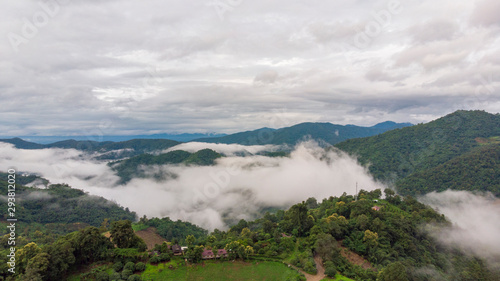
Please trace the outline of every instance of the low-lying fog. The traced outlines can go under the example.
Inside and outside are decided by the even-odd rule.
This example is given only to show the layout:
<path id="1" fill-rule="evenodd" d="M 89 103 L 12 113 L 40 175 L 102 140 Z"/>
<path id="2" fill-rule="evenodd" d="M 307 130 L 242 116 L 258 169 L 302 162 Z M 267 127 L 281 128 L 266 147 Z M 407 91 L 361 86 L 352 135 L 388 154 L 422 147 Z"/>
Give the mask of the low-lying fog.
<path id="1" fill-rule="evenodd" d="M 57 149 L 27 150 L 17 149 L 9 144 L 0 143 L 0 171 L 13 167 L 20 172 L 38 173 L 53 183 L 66 183 L 76 188 L 110 199 L 131 210 L 137 212 L 139 216 L 160 217 L 168 216 L 172 219 L 186 220 L 211 230 L 215 228 L 223 229 L 227 228 L 226 222 L 253 218 L 262 207 L 287 207 L 315 196 L 319 201 L 330 196 L 339 196 L 344 192 L 354 195 L 357 181 L 359 189 L 371 190 L 384 187 L 370 176 L 365 168 L 359 165 L 356 160 L 340 152 L 327 152 L 312 142 L 305 142 L 294 148 L 289 157 L 235 156 L 238 152 L 254 152 L 274 150 L 269 146 L 222 145 L 193 143 L 182 144 L 169 150 L 181 149 L 192 152 L 205 148 L 210 148 L 230 156 L 219 159 L 215 166 L 199 166 L 169 165 L 148 167 L 152 172 L 159 169 L 165 169 L 176 174 L 177 178 L 160 182 L 150 179 L 134 179 L 125 185 L 114 185 L 118 178 L 106 163 L 94 161 L 91 157 L 73 149 Z"/>

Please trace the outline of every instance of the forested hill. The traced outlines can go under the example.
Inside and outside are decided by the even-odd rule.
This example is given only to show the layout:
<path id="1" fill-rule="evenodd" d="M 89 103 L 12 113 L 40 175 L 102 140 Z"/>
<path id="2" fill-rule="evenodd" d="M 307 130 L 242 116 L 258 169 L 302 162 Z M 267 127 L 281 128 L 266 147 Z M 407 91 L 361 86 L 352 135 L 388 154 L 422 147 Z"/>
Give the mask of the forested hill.
<path id="1" fill-rule="evenodd" d="M 427 186 L 436 186 L 437 182 L 431 184 L 425 177 L 440 172 L 441 182 L 445 181 L 449 182 L 448 187 L 458 188 L 450 183 L 455 180 L 452 175 L 459 162 L 466 161 L 468 165 L 474 165 L 478 167 L 477 174 L 482 181 L 490 181 L 479 176 L 483 169 L 494 169 L 498 160 L 494 154 L 489 156 L 494 158 L 483 168 L 479 161 L 483 161 L 478 155 L 483 152 L 472 153 L 474 149 L 482 145 L 480 139 L 494 139 L 500 135 L 500 114 L 492 114 L 482 111 L 458 111 L 428 123 L 391 131 L 372 137 L 350 140 L 337 144 L 336 147 L 347 152 L 352 155 L 357 157 L 362 164 L 369 165 L 370 172 L 378 179 L 389 182 L 395 182 L 411 175 L 411 180 Z M 403 190 L 410 194 L 422 193 L 415 185 L 409 186 L 410 179 L 406 181 L 400 181 L 401 186 L 405 186 Z M 492 184 L 480 183 L 481 187 L 477 186 L 472 189 L 484 189 L 487 185 L 489 190 L 494 191 L 495 182 L 498 182 L 498 172 L 493 173 Z M 464 158 L 458 158 L 454 161 L 447 162 L 463 154 Z M 460 169 L 467 169 L 462 162 Z M 429 170 L 445 164 L 436 170 Z M 471 155 L 464 155 L 471 151 Z M 486 151 L 491 154 L 491 149 Z M 420 186 L 424 188 L 433 188 Z"/>
<path id="2" fill-rule="evenodd" d="M 136 139 L 118 142 L 105 141 L 107 142 L 88 141 L 66 140 L 44 145 L 25 141 L 19 138 L 13 138 L 11 139 L 0 139 L 0 142 L 10 143 L 19 149 L 38 149 L 51 148 L 74 149 L 90 152 L 95 152 L 104 153 L 98 158 L 103 159 L 113 159 L 129 157 L 145 153 L 167 149 L 176 145 L 180 144 L 180 142 L 166 139 Z"/>
<path id="3" fill-rule="evenodd" d="M 398 123 L 387 121 L 371 127 L 363 127 L 351 125 L 337 125 L 329 123 L 303 123 L 292 126 L 279 129 L 262 128 L 257 130 L 238 133 L 217 138 L 204 138 L 195 140 L 196 141 L 212 143 L 239 144 L 246 145 L 255 145 L 274 144 L 279 145 L 283 144 L 294 145 L 306 138 L 309 138 L 330 144 L 335 144 L 348 139 L 364 137 L 376 135 L 391 130 L 413 125 L 409 123 Z"/>
<path id="4" fill-rule="evenodd" d="M 465 154 L 454 158 L 438 166 L 415 173 L 397 182 L 398 191 L 402 194 L 408 194 L 419 195 L 428 193 L 434 191 L 443 191 L 447 189 L 474 191 L 491 191 L 495 196 L 500 197 L 500 143 L 482 145 Z"/>
<path id="5" fill-rule="evenodd" d="M 176 176 L 167 171 L 159 169 L 155 169 L 156 173 L 152 174 L 153 171 L 148 171 L 147 174 L 143 166 L 174 164 L 197 165 L 202 166 L 213 165 L 216 159 L 222 157 L 222 155 L 210 149 L 203 149 L 194 153 L 186 152 L 188 151 L 177 150 L 157 155 L 145 154 L 140 155 L 127 159 L 108 163 L 120 178 L 120 184 L 126 183 L 133 178 L 139 178 L 152 177 L 158 180 L 174 177 Z"/>
<path id="6" fill-rule="evenodd" d="M 81 190 L 72 188 L 64 184 L 50 184 L 47 189 L 42 189 L 26 187 L 20 184 L 22 182 L 23 176 L 16 175 L 18 184 L 16 186 L 16 216 L 24 223 L 39 223 L 43 224 L 52 223 L 70 224 L 75 223 L 81 223 L 96 226 L 100 226 L 104 219 L 115 220 L 121 220 L 125 219 L 132 220 L 136 220 L 136 214 L 122 207 L 115 203 L 101 197 L 90 195 Z M 7 177 L 5 173 L 0 173 L 0 190 L 1 194 L 7 194 L 8 185 L 5 180 Z M 7 213 L 7 208 L 3 208 L 0 212 L 3 219 L 8 218 Z M 7 201 L 4 197 L 3 201 Z"/>

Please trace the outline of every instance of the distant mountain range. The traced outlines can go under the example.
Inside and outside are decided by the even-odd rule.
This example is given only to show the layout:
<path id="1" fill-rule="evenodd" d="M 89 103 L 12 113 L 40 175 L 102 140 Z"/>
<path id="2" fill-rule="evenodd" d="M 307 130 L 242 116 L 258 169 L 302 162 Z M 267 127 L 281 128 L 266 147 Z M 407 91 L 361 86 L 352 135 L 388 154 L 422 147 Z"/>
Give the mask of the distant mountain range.
<path id="1" fill-rule="evenodd" d="M 121 142 L 136 139 L 167 139 L 182 142 L 188 142 L 200 138 L 204 138 L 219 137 L 224 136 L 227 134 L 205 133 L 207 134 L 199 133 L 184 133 L 180 134 L 163 134 L 141 135 L 128 135 L 106 136 L 18 136 L 22 139 L 31 142 L 41 144 L 50 144 L 56 142 L 73 139 L 74 140 L 80 141 L 117 142 Z"/>
<path id="2" fill-rule="evenodd" d="M 336 125 L 329 123 L 303 123 L 289 127 L 278 129 L 263 128 L 256 130 L 228 135 L 216 134 L 188 134 L 172 135 L 166 134 L 135 136 L 134 139 L 116 142 L 107 139 L 131 138 L 133 136 L 108 136 L 102 137 L 103 141 L 98 142 L 89 140 L 84 137 L 74 139 L 70 139 L 44 144 L 28 141 L 21 138 L 0 139 L 0 142 L 4 142 L 14 144 L 16 148 L 23 149 L 66 148 L 70 148 L 89 151 L 98 151 L 102 152 L 121 149 L 134 149 L 138 153 L 165 149 L 183 142 L 196 141 L 200 142 L 250 145 L 261 144 L 284 144 L 293 145 L 307 138 L 325 142 L 329 144 L 334 144 L 352 138 L 356 138 L 376 135 L 389 130 L 410 126 L 413 124 L 407 123 L 398 123 L 387 121 L 371 127 L 361 127 L 353 125 Z M 26 137 L 26 139 L 32 139 L 38 137 Z"/>
<path id="3" fill-rule="evenodd" d="M 109 141 L 105 142 L 67 140 L 44 145 L 26 141 L 19 138 L 14 138 L 10 139 L 0 139 L 0 142 L 10 143 L 19 149 L 38 149 L 51 148 L 74 149 L 90 152 L 97 152 L 101 153 L 100 159 L 117 159 L 135 156 L 141 154 L 167 149 L 181 143 L 181 142 L 165 139 L 137 139 L 120 142 L 113 142 Z"/>
<path id="4" fill-rule="evenodd" d="M 194 141 L 212 143 L 236 144 L 249 145 L 264 145 L 269 144 L 280 145 L 285 144 L 290 145 L 294 145 L 301 141 L 308 139 L 313 139 L 326 144 L 331 145 L 336 144 L 349 139 L 365 137 L 377 135 L 387 131 L 412 126 L 412 123 L 396 123 L 391 121 L 387 121 L 371 127 L 363 127 L 352 125 L 339 125 L 328 123 L 303 123 L 292 126 L 279 129 L 263 128 L 257 130 L 242 132 L 221 137 L 195 139 Z"/>

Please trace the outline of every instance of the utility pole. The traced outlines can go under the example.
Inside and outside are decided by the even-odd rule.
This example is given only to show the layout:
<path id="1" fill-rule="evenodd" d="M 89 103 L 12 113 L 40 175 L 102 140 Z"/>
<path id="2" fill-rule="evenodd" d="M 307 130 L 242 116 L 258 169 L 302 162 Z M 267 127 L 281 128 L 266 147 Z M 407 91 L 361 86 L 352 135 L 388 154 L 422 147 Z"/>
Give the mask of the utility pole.
<path id="1" fill-rule="evenodd" d="M 356 190 L 355 197 L 355 201 L 357 201 L 358 193 L 358 184 L 356 181 Z"/>

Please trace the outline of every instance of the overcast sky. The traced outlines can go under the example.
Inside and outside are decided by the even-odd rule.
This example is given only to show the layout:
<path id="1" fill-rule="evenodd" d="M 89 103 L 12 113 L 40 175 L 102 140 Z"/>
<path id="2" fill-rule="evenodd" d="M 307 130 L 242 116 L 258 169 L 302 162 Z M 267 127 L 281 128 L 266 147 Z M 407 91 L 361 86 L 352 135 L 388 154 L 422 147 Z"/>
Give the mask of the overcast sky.
<path id="1" fill-rule="evenodd" d="M 283 127 L 306 121 L 345 124 L 370 125 L 387 120 L 416 123 L 429 121 L 459 109 L 481 109 L 494 113 L 500 112 L 500 0 L 426 0 L 382 1 L 352 0 L 318 1 L 275 0 L 128 1 L 124 0 L 49 1 L 5 0 L 0 11 L 0 135 L 85 135 L 98 133 L 106 135 L 187 132 L 214 132 L 229 133 L 262 127 Z"/>

